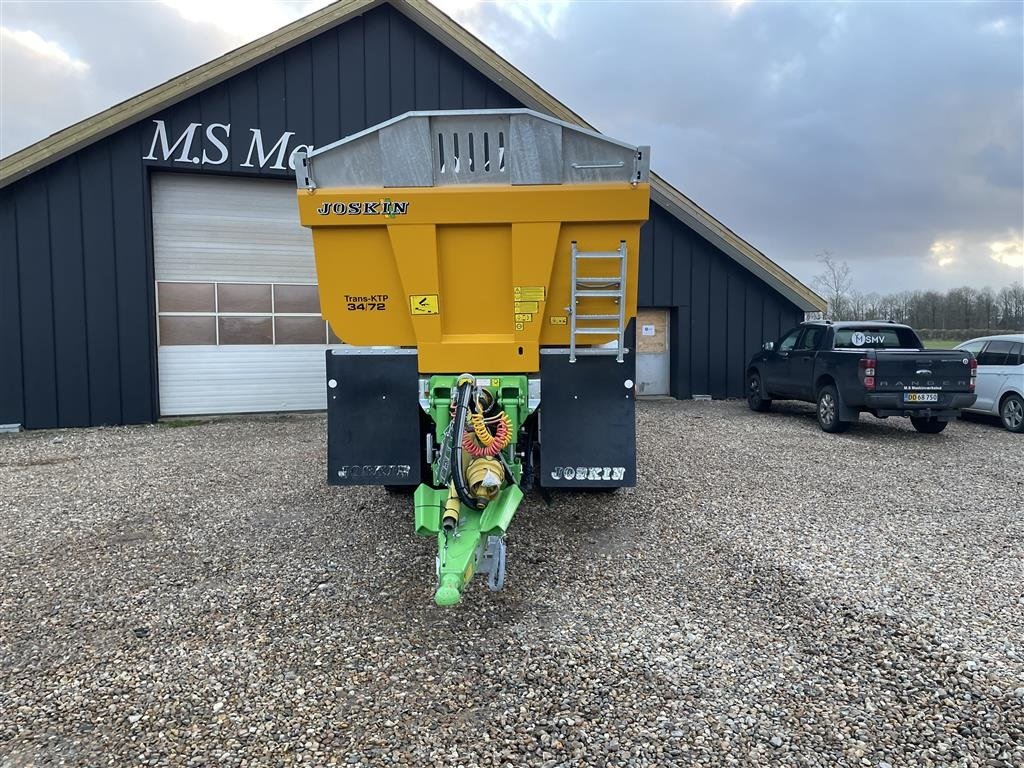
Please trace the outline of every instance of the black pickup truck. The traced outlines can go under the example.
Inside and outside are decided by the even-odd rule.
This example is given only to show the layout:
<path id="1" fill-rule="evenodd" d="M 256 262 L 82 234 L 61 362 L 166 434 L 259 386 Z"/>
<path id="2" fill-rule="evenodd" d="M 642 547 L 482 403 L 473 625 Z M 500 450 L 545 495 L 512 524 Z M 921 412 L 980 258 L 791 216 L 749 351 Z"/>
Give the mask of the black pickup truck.
<path id="1" fill-rule="evenodd" d="M 909 417 L 916 430 L 925 433 L 938 433 L 975 401 L 976 361 L 969 352 L 950 350 L 926 350 L 911 327 L 889 322 L 849 322 L 809 321 L 786 333 L 778 342 L 767 341 L 747 366 L 747 402 L 753 411 L 768 411 L 773 399 L 790 399 L 816 403 L 818 424 L 826 432 L 845 432 L 863 411 L 881 418 L 892 416 Z"/>

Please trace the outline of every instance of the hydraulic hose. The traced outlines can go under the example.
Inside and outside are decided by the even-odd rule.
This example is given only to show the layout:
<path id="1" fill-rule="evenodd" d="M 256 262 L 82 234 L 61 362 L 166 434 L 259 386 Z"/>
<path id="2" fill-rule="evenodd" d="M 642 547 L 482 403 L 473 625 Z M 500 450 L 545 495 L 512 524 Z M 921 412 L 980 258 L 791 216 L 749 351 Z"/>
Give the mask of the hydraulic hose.
<path id="1" fill-rule="evenodd" d="M 460 502 L 453 487 L 450 483 L 449 490 L 449 496 L 445 503 L 442 518 L 442 528 L 446 533 L 455 530 L 458 526 L 460 514 Z"/>
<path id="2" fill-rule="evenodd" d="M 452 477 L 454 486 L 459 499 L 464 504 L 471 509 L 482 510 L 488 505 L 485 500 L 476 498 L 470 491 L 464 477 L 462 458 L 463 447 L 461 438 L 465 430 L 467 416 L 473 385 L 472 381 L 463 381 L 458 385 L 456 404 L 454 431 L 456 438 L 452 442 L 453 459 L 452 464 Z"/>

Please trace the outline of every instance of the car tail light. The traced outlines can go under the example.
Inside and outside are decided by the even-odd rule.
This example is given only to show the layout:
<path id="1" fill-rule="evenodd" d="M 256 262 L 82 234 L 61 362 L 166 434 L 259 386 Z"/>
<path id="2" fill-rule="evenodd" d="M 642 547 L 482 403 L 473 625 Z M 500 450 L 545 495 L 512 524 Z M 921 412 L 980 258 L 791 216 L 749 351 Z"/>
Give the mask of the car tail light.
<path id="1" fill-rule="evenodd" d="M 864 358 L 859 361 L 861 379 L 863 385 L 866 390 L 875 390 L 876 359 L 870 358 Z"/>
<path id="2" fill-rule="evenodd" d="M 969 363 L 969 392 L 974 392 L 975 390 L 977 373 L 977 365 L 978 367 L 977 359 L 972 357 Z"/>

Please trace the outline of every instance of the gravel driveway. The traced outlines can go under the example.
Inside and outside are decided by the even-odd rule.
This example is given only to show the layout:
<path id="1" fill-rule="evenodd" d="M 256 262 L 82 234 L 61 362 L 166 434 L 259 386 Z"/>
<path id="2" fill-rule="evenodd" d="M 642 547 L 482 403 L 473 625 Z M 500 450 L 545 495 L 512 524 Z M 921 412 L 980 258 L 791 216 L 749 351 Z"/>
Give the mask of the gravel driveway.
<path id="1" fill-rule="evenodd" d="M 0 437 L 0 765 L 577 765 L 1024 766 L 1024 441 L 988 423 L 958 422 L 939 436 L 918 435 L 904 421 L 867 418 L 846 436 L 820 433 L 809 406 L 782 404 L 770 414 L 752 414 L 741 403 L 658 401 L 639 405 L 639 485 L 616 494 L 562 494 L 549 507 L 535 494 L 524 503 L 510 531 L 507 589 L 494 596 L 477 583 L 457 610 L 432 606 L 434 543 L 411 534 L 411 500 L 373 489 L 336 489 L 325 486 L 325 418 L 315 415 L 222 420 L 192 425 L 27 433 Z"/>

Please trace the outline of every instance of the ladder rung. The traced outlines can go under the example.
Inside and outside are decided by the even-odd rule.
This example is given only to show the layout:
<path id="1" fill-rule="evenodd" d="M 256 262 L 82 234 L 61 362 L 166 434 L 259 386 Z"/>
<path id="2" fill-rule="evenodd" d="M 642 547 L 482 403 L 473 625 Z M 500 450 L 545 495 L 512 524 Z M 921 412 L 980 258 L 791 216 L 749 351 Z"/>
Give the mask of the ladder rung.
<path id="1" fill-rule="evenodd" d="M 619 355 L 620 351 L 624 353 L 628 353 L 628 349 L 624 348 L 608 347 L 577 347 L 574 352 L 575 356 L 590 355 Z"/>
<path id="2" fill-rule="evenodd" d="M 581 259 L 620 259 L 624 257 L 623 253 L 619 251 L 607 252 L 581 252 L 577 251 L 574 258 Z"/>
<path id="3" fill-rule="evenodd" d="M 604 297 L 609 298 L 620 298 L 623 296 L 623 292 L 620 288 L 616 290 L 581 290 L 575 291 L 574 295 L 577 297 L 589 297 L 600 298 Z"/>
<path id="4" fill-rule="evenodd" d="M 620 318 L 618 314 L 576 314 L 576 320 L 613 320 L 618 321 Z"/>
<path id="5" fill-rule="evenodd" d="M 576 334 L 613 335 L 618 335 L 619 331 L 618 327 L 605 328 L 587 327 L 578 327 L 574 330 Z"/>
<path id="6" fill-rule="evenodd" d="M 597 277 L 577 277 L 576 281 L 578 285 L 593 285 L 612 284 L 616 286 L 620 284 L 622 278 L 618 275 L 613 276 Z"/>

